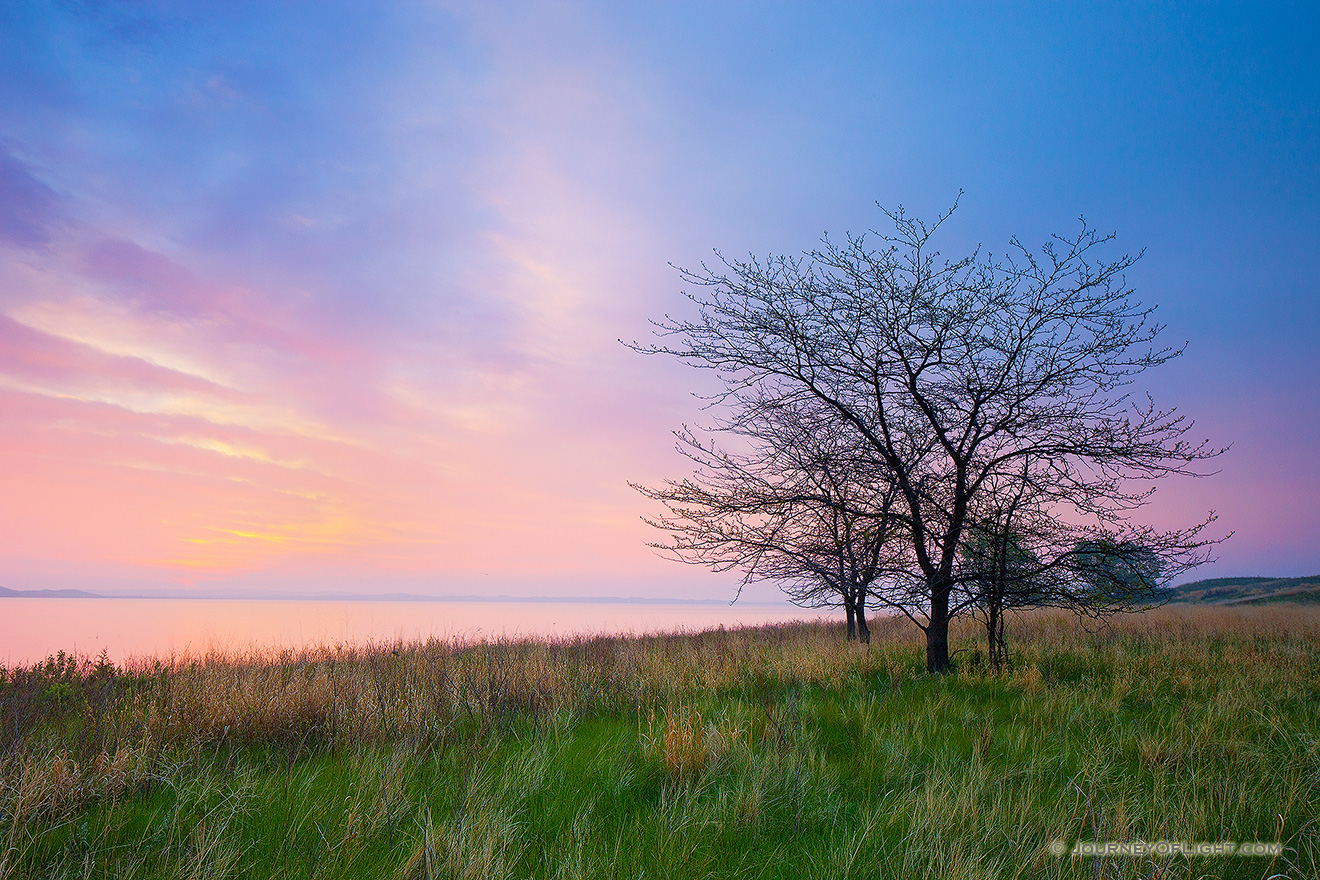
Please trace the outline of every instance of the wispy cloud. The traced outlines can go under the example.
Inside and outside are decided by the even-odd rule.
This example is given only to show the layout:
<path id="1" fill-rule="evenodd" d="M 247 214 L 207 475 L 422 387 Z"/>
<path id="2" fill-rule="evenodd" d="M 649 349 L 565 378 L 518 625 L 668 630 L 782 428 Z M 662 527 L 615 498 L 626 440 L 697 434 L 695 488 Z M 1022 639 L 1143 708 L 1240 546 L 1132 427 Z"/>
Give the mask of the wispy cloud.
<path id="1" fill-rule="evenodd" d="M 608 54 L 537 49 L 536 25 L 508 12 L 500 25 L 460 15 L 484 72 L 456 86 L 452 59 L 409 48 L 369 96 L 349 90 L 342 103 L 299 100 L 303 128 L 290 129 L 273 113 L 308 74 L 276 56 L 231 58 L 208 72 L 206 55 L 185 62 L 140 55 L 147 107 L 111 92 L 140 127 L 124 131 L 82 116 L 97 163 L 74 161 L 60 170 L 62 196 L 16 159 L 5 168 L 18 193 L 0 303 L 0 384 L 9 454 L 28 462 L 27 498 L 43 494 L 47 536 L 74 509 L 122 507 L 137 529 L 100 532 L 85 520 L 42 551 L 191 577 L 303 566 L 434 573 L 595 571 L 646 555 L 625 479 L 622 441 L 640 421 L 657 428 L 665 410 L 627 369 L 620 317 L 639 320 L 647 304 L 624 293 L 637 242 L 647 234 L 640 216 L 599 187 L 603 179 L 624 179 L 652 151 L 619 84 L 610 82 Z M 158 176 L 113 137 L 127 135 L 159 161 Z M 170 39 L 187 44 L 206 23 L 173 21 Z M 34 149 L 67 156 L 69 143 L 57 138 Z M 135 32 L 132 53 L 162 36 Z M 309 129 L 328 137 L 305 154 Z M 195 186 L 191 204 L 173 186 Z"/>
<path id="2" fill-rule="evenodd" d="M 826 220 L 859 230 L 875 222 L 871 200 L 967 190 L 994 200 L 1012 177 L 1052 192 L 1035 196 L 1020 186 L 1008 216 L 1055 215 L 1057 180 L 1074 181 L 1066 211 L 1114 202 L 1102 175 L 1073 173 L 1066 143 L 1046 137 L 1092 123 L 1073 109 L 1046 110 L 1017 95 L 1023 72 L 957 52 L 982 38 L 937 16 L 828 15 L 577 2 L 318 4 L 314 13 L 276 5 L 67 4 L 34 2 L 0 8 L 0 364 L 1 558 L 8 566 L 184 579 L 262 576 L 422 577 L 439 590 L 479 577 L 683 578 L 647 552 L 640 503 L 624 482 L 674 475 L 667 432 L 698 413 L 688 391 L 704 381 L 675 365 L 638 357 L 616 342 L 646 335 L 646 319 L 681 306 L 667 261 L 695 262 L 712 246 L 808 247 Z M 1064 66 L 1034 31 L 993 21 L 1030 71 L 1050 69 L 1106 107 L 1085 69 Z M 1035 149 L 1015 150 L 1010 121 L 1029 120 Z M 1131 203 L 1176 203 L 1186 179 Z M 968 87 L 986 104 L 967 128 Z M 963 70 L 978 72 L 974 87 L 951 84 Z M 1314 326 L 1314 312 L 1298 306 L 1299 326 Z M 1111 138 L 1086 155 L 1121 152 Z M 1304 185 L 1289 198 L 1314 206 Z"/>

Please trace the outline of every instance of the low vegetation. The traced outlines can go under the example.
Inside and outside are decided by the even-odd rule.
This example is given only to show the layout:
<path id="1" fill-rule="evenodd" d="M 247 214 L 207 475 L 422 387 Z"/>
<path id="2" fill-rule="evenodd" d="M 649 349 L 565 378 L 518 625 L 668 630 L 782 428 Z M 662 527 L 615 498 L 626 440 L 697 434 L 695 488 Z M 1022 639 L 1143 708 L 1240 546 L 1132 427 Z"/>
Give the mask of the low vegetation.
<path id="1" fill-rule="evenodd" d="M 1174 602 L 1218 605 L 1311 604 L 1320 604 L 1320 574 L 1307 577 L 1286 578 L 1252 577 L 1229 577 L 1200 580 L 1169 589 L 1166 594 L 1167 599 Z"/>
<path id="2" fill-rule="evenodd" d="M 971 623 L 954 630 L 955 674 L 927 675 L 921 634 L 897 619 L 874 620 L 871 648 L 844 644 L 842 626 L 803 624 L 649 637 L 334 647 L 254 656 L 211 655 L 124 666 L 61 655 L 29 668 L 5 670 L 0 685 L 0 878 L 443 877 L 1315 877 L 1320 864 L 1320 607 L 1170 608 L 1118 617 L 1090 630 L 1073 617 L 1037 612 L 1009 616 L 1010 667 L 997 675 L 985 668 Z M 1283 845 L 1275 857 L 1054 855 L 1052 842 L 1260 840 Z"/>

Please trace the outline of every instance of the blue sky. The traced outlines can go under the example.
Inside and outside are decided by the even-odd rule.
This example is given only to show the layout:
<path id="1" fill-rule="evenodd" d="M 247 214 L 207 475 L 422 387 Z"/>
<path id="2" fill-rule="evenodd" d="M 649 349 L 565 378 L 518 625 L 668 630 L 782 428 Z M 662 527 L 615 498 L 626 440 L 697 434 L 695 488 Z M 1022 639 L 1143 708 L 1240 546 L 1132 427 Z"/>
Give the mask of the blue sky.
<path id="1" fill-rule="evenodd" d="M 729 583 L 658 560 L 645 548 L 644 501 L 625 485 L 682 473 L 667 432 L 696 416 L 701 377 L 618 346 L 647 332 L 646 320 L 682 306 L 674 265 L 693 265 L 711 253 L 801 252 L 821 237 L 879 225 L 878 203 L 932 217 L 965 193 L 944 241 L 948 253 L 1073 230 L 1079 214 L 1144 256 L 1128 279 L 1188 354 L 1149 376 L 1148 389 L 1196 418 L 1206 437 L 1233 445 L 1214 478 L 1161 488 L 1149 516 L 1174 525 L 1216 508 L 1232 538 L 1205 574 L 1310 574 L 1320 570 L 1320 466 L 1316 461 L 1320 311 L 1320 18 L 1313 6 L 1245 5 L 494 3 L 17 3 L 0 9 L 0 446 L 14 466 L 0 477 L 10 504 L 0 514 L 0 581 L 9 586 L 164 584 L 243 590 L 337 582 L 465 594 L 476 589 L 702 595 Z"/>

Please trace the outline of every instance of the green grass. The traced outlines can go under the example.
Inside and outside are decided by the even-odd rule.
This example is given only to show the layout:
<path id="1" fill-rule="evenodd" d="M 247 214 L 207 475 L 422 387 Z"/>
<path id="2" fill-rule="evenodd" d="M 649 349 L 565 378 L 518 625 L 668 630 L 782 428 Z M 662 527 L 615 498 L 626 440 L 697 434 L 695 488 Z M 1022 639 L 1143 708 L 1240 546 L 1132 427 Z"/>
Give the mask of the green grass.
<path id="1" fill-rule="evenodd" d="M 1170 602 L 1218 605 L 1245 604 L 1257 605 L 1283 603 L 1296 604 L 1320 604 L 1320 575 L 1312 576 L 1291 578 L 1233 577 L 1206 579 L 1170 588 L 1164 597 Z"/>
<path id="2" fill-rule="evenodd" d="M 138 672 L 56 664 L 40 676 L 10 669 L 0 690 L 6 734 L 0 814 L 1 877 L 371 877 L 1006 877 L 1320 877 L 1320 613 L 1311 608 L 1161 610 L 1121 619 L 1092 634 L 1067 618 L 1031 614 L 1012 621 L 1013 669 L 991 676 L 967 653 L 958 673 L 940 678 L 923 673 L 921 646 L 905 626 L 882 623 L 871 651 L 843 644 L 839 628 L 795 626 L 650 638 L 469 646 L 401 646 L 250 658 L 203 658 Z M 1050 842 L 1134 840 L 1281 842 L 1279 858 L 1055 857 Z M 963 628 L 960 644 L 972 649 L 975 629 Z"/>

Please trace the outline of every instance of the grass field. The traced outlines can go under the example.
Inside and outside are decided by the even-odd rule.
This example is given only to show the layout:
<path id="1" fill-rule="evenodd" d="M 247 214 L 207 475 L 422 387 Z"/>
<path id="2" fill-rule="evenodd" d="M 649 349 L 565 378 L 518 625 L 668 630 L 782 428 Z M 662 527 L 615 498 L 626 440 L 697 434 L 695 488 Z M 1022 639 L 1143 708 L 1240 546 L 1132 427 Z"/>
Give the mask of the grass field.
<path id="1" fill-rule="evenodd" d="M 1070 617 L 1039 613 L 1010 620 L 1011 670 L 992 676 L 980 665 L 975 628 L 956 632 L 957 673 L 927 676 L 918 632 L 904 622 L 877 620 L 871 650 L 843 643 L 841 627 L 794 625 L 653 637 L 329 648 L 264 656 L 206 656 L 130 669 L 65 657 L 4 673 L 0 701 L 0 878 L 853 877 L 907 878 L 1320 877 L 1320 607 L 1271 606 L 1258 608 L 1171 607 L 1118 618 L 1091 632 Z M 1193 842 L 1254 841 L 1282 844 L 1278 856 L 1057 856 L 1050 845 L 1132 840 Z"/>

